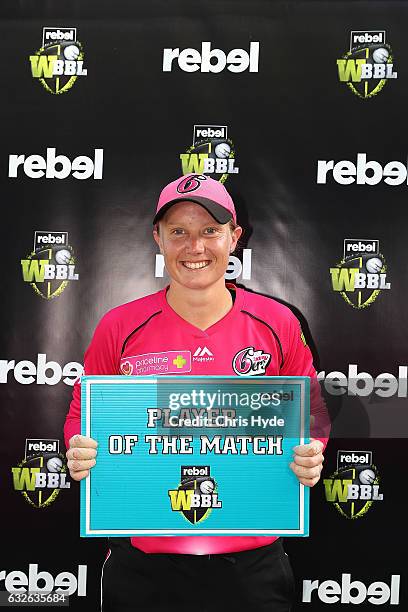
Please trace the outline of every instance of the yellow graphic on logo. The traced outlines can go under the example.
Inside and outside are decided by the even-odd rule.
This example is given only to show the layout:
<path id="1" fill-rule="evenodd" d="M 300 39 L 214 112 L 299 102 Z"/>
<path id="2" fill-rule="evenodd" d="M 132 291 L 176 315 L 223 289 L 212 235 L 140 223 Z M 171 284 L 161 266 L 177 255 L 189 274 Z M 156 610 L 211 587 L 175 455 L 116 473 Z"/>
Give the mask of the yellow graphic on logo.
<path id="1" fill-rule="evenodd" d="M 42 85 L 49 93 L 58 95 L 65 93 L 71 89 L 78 77 L 87 75 L 87 70 L 84 66 L 84 55 L 83 48 L 80 42 L 76 41 L 74 43 L 67 42 L 47 44 L 39 49 L 35 54 L 29 56 L 32 77 L 39 80 Z"/>
<path id="2" fill-rule="evenodd" d="M 187 363 L 186 359 L 181 355 L 177 355 L 177 356 L 172 362 L 174 366 L 175 364 L 177 368 L 180 369 Z"/>
<path id="3" fill-rule="evenodd" d="M 36 250 L 31 252 L 26 259 L 20 260 L 22 271 L 23 280 L 31 285 L 34 291 L 41 297 L 48 300 L 60 296 L 68 285 L 70 281 L 78 280 L 79 276 L 75 271 L 75 259 L 71 247 L 67 245 L 58 250 L 49 248 Z"/>

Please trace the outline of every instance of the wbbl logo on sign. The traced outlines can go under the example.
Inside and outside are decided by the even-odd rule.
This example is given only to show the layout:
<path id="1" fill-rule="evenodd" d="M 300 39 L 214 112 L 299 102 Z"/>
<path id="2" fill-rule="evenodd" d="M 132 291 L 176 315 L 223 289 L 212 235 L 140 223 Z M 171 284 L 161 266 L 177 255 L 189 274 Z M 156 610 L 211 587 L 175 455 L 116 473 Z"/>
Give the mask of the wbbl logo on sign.
<path id="1" fill-rule="evenodd" d="M 379 240 L 367 239 L 344 239 L 344 257 L 335 267 L 330 268 L 331 282 L 333 291 L 338 292 L 349 305 L 357 309 L 365 308 L 371 305 L 382 291 L 391 289 L 391 285 L 387 280 L 387 268 L 384 256 L 379 251 Z"/>
<path id="2" fill-rule="evenodd" d="M 64 27 L 44 27 L 42 46 L 35 54 L 29 56 L 31 68 L 32 77 L 39 80 L 45 89 L 52 94 L 61 94 L 67 92 L 73 85 L 78 77 L 87 75 L 87 70 L 84 66 L 84 53 L 82 44 L 77 39 L 76 28 Z"/>
<path id="3" fill-rule="evenodd" d="M 47 507 L 56 499 L 61 489 L 70 489 L 70 482 L 67 482 L 67 468 L 64 456 L 59 451 L 60 440 L 50 439 L 26 439 L 24 459 L 15 467 L 11 468 L 13 480 L 13 486 L 15 490 L 21 492 L 28 503 L 37 508 Z"/>
<path id="4" fill-rule="evenodd" d="M 218 499 L 217 484 L 210 474 L 210 466 L 181 466 L 181 481 L 179 487 L 176 489 L 168 491 L 172 511 L 181 512 L 184 517 L 192 524 L 196 524 L 207 518 L 213 508 L 222 508 L 222 502 Z"/>
<path id="5" fill-rule="evenodd" d="M 23 280 L 29 283 L 37 294 L 47 300 L 60 296 L 70 281 L 77 281 L 79 276 L 75 269 L 75 259 L 72 247 L 68 243 L 68 232 L 35 231 L 34 240 L 34 249 L 27 258 L 21 260 Z"/>
<path id="6" fill-rule="evenodd" d="M 338 76 L 339 80 L 347 85 L 356 96 L 366 99 L 373 97 L 383 89 L 388 79 L 396 79 L 398 73 L 394 71 L 393 54 L 390 45 L 385 42 L 386 37 L 384 29 L 373 31 L 351 31 L 350 38 L 350 48 L 343 57 L 337 60 Z"/>
<path id="7" fill-rule="evenodd" d="M 372 451 L 359 451 L 339 450 L 337 457 L 337 471 L 329 478 L 323 480 L 325 491 L 326 501 L 334 505 L 341 515 L 349 519 L 357 519 L 365 515 L 375 501 L 383 501 L 383 495 L 380 491 L 380 480 L 377 468 L 372 462 Z"/>
<path id="8" fill-rule="evenodd" d="M 228 136 L 228 127 L 224 125 L 194 125 L 193 136 L 193 143 L 185 152 L 180 154 L 183 175 L 192 173 L 201 174 L 207 174 L 216 180 L 224 183 L 230 174 L 238 174 L 239 168 L 235 166 L 235 148 L 233 142 Z"/>

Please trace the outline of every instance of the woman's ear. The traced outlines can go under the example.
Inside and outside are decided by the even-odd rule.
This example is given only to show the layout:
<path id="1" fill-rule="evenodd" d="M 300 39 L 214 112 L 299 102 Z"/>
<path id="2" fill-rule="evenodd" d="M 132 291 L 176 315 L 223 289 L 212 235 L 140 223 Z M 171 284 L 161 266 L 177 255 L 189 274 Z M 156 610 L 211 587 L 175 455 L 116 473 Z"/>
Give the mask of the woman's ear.
<path id="1" fill-rule="evenodd" d="M 163 251 L 161 238 L 159 233 L 159 229 L 158 225 L 155 225 L 153 229 L 153 236 L 160 250 L 160 253 L 163 254 Z"/>
<path id="2" fill-rule="evenodd" d="M 242 234 L 243 230 L 241 226 L 236 226 L 232 233 L 232 243 L 230 247 L 230 253 L 231 255 L 234 251 L 238 242 L 238 241 Z"/>

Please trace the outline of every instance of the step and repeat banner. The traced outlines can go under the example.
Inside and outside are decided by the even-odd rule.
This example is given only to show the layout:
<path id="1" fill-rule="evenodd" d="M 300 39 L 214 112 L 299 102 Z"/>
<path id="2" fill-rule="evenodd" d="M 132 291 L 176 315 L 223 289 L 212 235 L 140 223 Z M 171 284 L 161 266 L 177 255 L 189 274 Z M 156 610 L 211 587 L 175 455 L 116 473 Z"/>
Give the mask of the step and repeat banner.
<path id="1" fill-rule="evenodd" d="M 297 578 L 296 610 L 347 609 L 348 603 L 365 608 L 407 605 L 405 466 L 408 356 L 406 239 L 408 183 L 406 102 L 408 91 L 407 2 L 239 2 L 152 2 L 23 3 L 0 10 L 2 95 L 1 102 L 0 176 L 2 197 L 2 278 L 0 384 L 2 418 L 1 447 L 2 550 L 0 554 L 0 591 L 16 592 L 39 589 L 68 593 L 72 610 L 99 610 L 100 573 L 108 545 L 107 540 L 79 538 L 79 488 L 66 470 L 63 426 L 75 379 L 82 373 L 83 354 L 100 317 L 110 308 L 161 289 L 169 280 L 151 234 L 153 213 L 161 187 L 186 172 L 204 173 L 224 183 L 236 203 L 239 221 L 245 230 L 240 249 L 231 256 L 227 279 L 288 304 L 297 315 L 313 354 L 333 424 L 321 479 L 311 493 L 310 538 L 287 538 L 285 544 Z"/>

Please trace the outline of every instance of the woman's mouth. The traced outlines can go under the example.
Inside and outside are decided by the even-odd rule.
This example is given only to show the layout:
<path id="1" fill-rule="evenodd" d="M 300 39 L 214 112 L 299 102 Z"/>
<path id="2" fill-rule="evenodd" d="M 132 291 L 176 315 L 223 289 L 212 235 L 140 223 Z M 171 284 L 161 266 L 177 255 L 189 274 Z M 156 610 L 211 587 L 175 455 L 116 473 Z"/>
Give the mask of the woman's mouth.
<path id="1" fill-rule="evenodd" d="M 181 262 L 183 266 L 187 268 L 192 270 L 201 269 L 207 267 L 211 262 L 211 260 L 204 260 L 196 262 L 188 261 L 183 261 Z"/>

